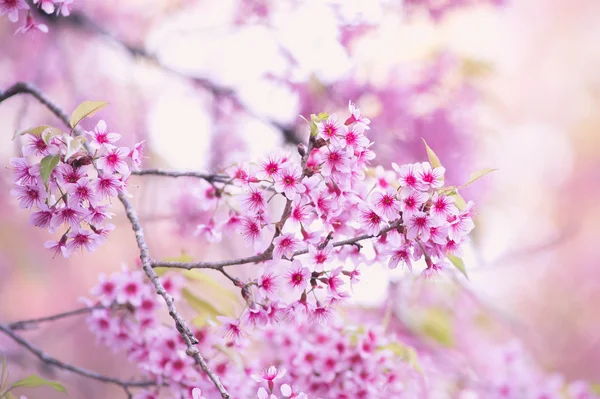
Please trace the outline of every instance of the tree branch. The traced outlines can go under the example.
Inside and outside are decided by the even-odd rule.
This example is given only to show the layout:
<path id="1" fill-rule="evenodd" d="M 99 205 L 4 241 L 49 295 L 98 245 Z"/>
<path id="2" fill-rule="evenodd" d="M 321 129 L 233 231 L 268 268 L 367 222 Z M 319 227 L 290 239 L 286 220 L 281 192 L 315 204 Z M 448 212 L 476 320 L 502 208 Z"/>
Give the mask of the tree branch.
<path id="1" fill-rule="evenodd" d="M 65 363 L 49 355 L 25 339 L 14 332 L 9 326 L 0 323 L 0 331 L 6 335 L 40 359 L 43 363 L 54 366 L 91 379 L 120 386 L 122 388 L 127 392 L 132 387 L 138 387 L 140 388 L 154 386 L 158 384 L 154 381 L 126 381 L 102 375 L 96 372 Z"/>
<path id="2" fill-rule="evenodd" d="M 36 325 L 44 322 L 55 321 L 60 319 L 89 313 L 97 309 L 107 309 L 107 307 L 100 305 L 95 306 L 80 308 L 75 310 L 44 317 L 33 319 L 22 320 L 11 323 L 7 325 L 12 331 L 28 329 L 30 325 Z"/>
<path id="3" fill-rule="evenodd" d="M 208 174 L 199 172 L 191 171 L 171 171 L 160 169 L 144 169 L 137 171 L 132 171 L 131 174 L 141 176 L 150 175 L 176 178 L 181 177 L 192 177 L 201 179 L 205 180 L 210 183 L 217 182 L 223 183 L 227 183 L 231 179 L 229 176 L 220 174 Z"/>
<path id="4" fill-rule="evenodd" d="M 133 207 L 127 198 L 123 194 L 119 194 L 119 199 L 123 205 L 127 216 L 132 226 L 140 252 L 140 256 L 144 271 L 154 286 L 158 294 L 163 297 L 168 307 L 169 313 L 174 320 L 176 328 L 180 333 L 187 347 L 186 353 L 193 358 L 200 367 L 208 376 L 215 385 L 220 393 L 223 399 L 227 399 L 230 397 L 226 390 L 221 383 L 218 377 L 209 367 L 197 348 L 195 346 L 198 342 L 185 321 L 177 311 L 174 305 L 173 299 L 166 291 L 160 282 L 157 275 L 153 270 L 148 247 L 145 241 L 143 230 Z M 38 89 L 34 86 L 27 83 L 17 83 L 4 92 L 0 94 L 0 102 L 17 94 L 23 93 L 27 93 L 32 95 L 45 105 L 69 127 L 69 118 L 63 110 L 51 101 Z M 13 334 L 11 336 L 18 342 L 27 342 Z M 8 328 L 4 326 L 7 333 L 12 333 Z M 72 367 L 68 365 L 62 365 Z"/>

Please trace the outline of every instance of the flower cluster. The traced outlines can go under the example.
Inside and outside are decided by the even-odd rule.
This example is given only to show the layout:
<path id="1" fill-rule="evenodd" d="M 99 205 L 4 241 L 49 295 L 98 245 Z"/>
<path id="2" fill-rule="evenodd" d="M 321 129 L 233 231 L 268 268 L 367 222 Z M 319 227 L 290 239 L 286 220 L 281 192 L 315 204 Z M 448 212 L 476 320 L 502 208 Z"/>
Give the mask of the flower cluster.
<path id="1" fill-rule="evenodd" d="M 84 249 L 91 252 L 100 245 L 114 226 L 104 222 L 112 217 L 109 208 L 110 200 L 120 194 L 126 194 L 126 185 L 131 169 L 140 167 L 142 143 L 136 144 L 134 148 L 116 147 L 115 143 L 121 138 L 119 134 L 109 132 L 104 121 L 99 121 L 93 132 L 86 132 L 92 154 L 85 146 L 86 137 L 63 133 L 54 128 L 44 127 L 25 134 L 22 150 L 24 157 L 11 159 L 16 187 L 10 193 L 18 199 L 20 207 L 33 210 L 29 223 L 53 233 L 60 230 L 63 235 L 56 241 L 49 241 L 44 245 L 49 249 L 68 258 L 72 253 Z"/>
<path id="2" fill-rule="evenodd" d="M 25 33 L 33 29 L 46 33 L 48 32 L 48 26 L 44 24 L 40 24 L 36 23 L 32 15 L 29 4 L 24 0 L 0 0 L 0 16 L 6 15 L 11 22 L 18 22 L 20 11 L 28 11 L 25 24 L 14 33 Z M 73 0 L 33 0 L 33 4 L 40 8 L 44 13 L 49 14 L 57 13 L 55 15 L 70 16 Z"/>
<path id="3" fill-rule="evenodd" d="M 130 271 L 125 268 L 120 272 L 116 272 L 108 276 L 100 275 L 98 284 L 91 289 L 94 300 L 85 300 L 90 307 L 97 307 L 87 319 L 88 326 L 100 342 L 116 351 L 125 352 L 132 363 L 136 364 L 143 375 L 157 381 L 157 387 L 145 390 L 136 395 L 135 399 L 157 399 L 168 392 L 168 397 L 201 399 L 201 393 L 210 398 L 218 394 L 213 384 L 186 353 L 186 347 L 178 331 L 161 322 L 160 304 L 151 284 L 146 280 L 143 271 Z M 243 398 L 268 397 L 263 384 L 272 394 L 275 382 L 285 376 L 285 371 L 269 367 L 262 371 L 248 367 L 244 368 L 231 362 L 239 355 L 228 352 L 222 340 L 213 336 L 208 325 L 195 329 L 194 334 L 204 355 L 210 359 L 215 371 L 233 396 Z M 161 284 L 178 305 L 185 294 L 184 281 L 182 277 L 176 274 L 168 274 L 160 277 Z M 283 398 L 304 398 L 299 393 L 284 384 L 280 388 Z M 167 382 L 167 388 L 162 387 L 158 382 Z"/>
<path id="4" fill-rule="evenodd" d="M 237 165 L 226 170 L 229 180 L 224 184 L 207 183 L 199 190 L 197 212 L 191 212 L 187 206 L 179 220 L 191 220 L 193 215 L 210 215 L 195 231 L 209 242 L 215 242 L 236 230 L 247 245 L 263 256 L 262 267 L 254 278 L 239 283 L 247 306 L 239 319 L 221 319 L 226 333 L 236 345 L 243 342 L 243 328 L 269 324 L 286 317 L 301 322 L 306 319 L 324 322 L 330 318 L 333 306 L 345 300 L 349 295 L 345 287 L 359 281 L 362 266 L 387 263 L 391 269 L 404 264 L 410 271 L 414 262 L 424 260 L 423 276 L 429 278 L 447 267 L 446 255 L 460 257 L 462 248 L 474 226 L 472 219 L 472 203 L 465 204 L 454 188 L 444 188 L 444 167 L 426 162 L 400 166 L 393 164 L 393 170 L 369 169 L 369 163 L 375 156 L 368 135 L 370 121 L 350 101 L 348 118 L 340 119 L 335 115 L 312 116 L 311 136 L 307 146 L 300 145 L 298 158 L 288 154 L 272 155 L 257 163 Z M 361 249 L 370 238 L 374 256 Z"/>

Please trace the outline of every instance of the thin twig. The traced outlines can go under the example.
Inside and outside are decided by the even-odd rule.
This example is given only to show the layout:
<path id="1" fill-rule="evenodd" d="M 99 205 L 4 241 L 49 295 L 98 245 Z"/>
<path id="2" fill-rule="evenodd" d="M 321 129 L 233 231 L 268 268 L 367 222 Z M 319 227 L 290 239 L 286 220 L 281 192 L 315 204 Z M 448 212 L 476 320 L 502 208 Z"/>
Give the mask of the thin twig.
<path id="1" fill-rule="evenodd" d="M 207 181 L 211 183 L 214 182 L 226 183 L 229 182 L 230 178 L 229 176 L 220 174 L 210 174 L 192 171 L 173 171 L 158 169 L 143 169 L 138 171 L 132 171 L 131 174 L 140 176 L 151 175 L 176 178 L 181 177 L 192 177 L 202 179 Z"/>
<path id="2" fill-rule="evenodd" d="M 131 387 L 145 387 L 156 386 L 158 382 L 152 381 L 124 381 L 119 379 L 106 376 L 93 371 L 82 368 L 65 363 L 49 355 L 13 331 L 8 325 L 0 324 L 0 331 L 4 333 L 13 340 L 33 354 L 46 364 L 55 366 L 60 368 L 91 379 L 120 386 L 122 388 L 127 391 Z"/>
<path id="3" fill-rule="evenodd" d="M 123 205 L 127 216 L 132 226 L 140 252 L 140 256 L 144 271 L 154 286 L 158 294 L 163 297 L 168 307 L 169 313 L 174 320 L 176 328 L 180 333 L 187 347 L 186 353 L 193 358 L 200 367 L 208 376 L 215 385 L 220 393 L 223 399 L 230 398 L 229 394 L 221 383 L 217 375 L 211 370 L 195 345 L 198 342 L 191 331 L 186 322 L 177 311 L 174 306 L 174 300 L 166 291 L 160 282 L 157 275 L 153 269 L 148 247 L 145 241 L 143 230 L 136 213 L 133 208 L 129 200 L 123 194 L 119 194 L 119 199 Z M 66 113 L 58 106 L 47 98 L 41 91 L 31 84 L 25 83 L 17 83 L 4 92 L 0 94 L 0 102 L 17 94 L 23 93 L 27 93 L 32 95 L 45 105 L 69 127 L 69 119 Z M 15 335 L 6 326 L 5 328 L 18 343 L 27 342 Z M 59 363 L 62 365 L 72 367 L 63 363 Z"/>
<path id="4" fill-rule="evenodd" d="M 70 311 L 49 316 L 33 319 L 22 320 L 10 323 L 8 326 L 12 331 L 26 329 L 30 326 L 39 324 L 45 322 L 54 321 L 65 318 L 89 313 L 97 309 L 107 309 L 109 308 L 101 305 L 96 305 L 98 306 L 85 307 Z"/>

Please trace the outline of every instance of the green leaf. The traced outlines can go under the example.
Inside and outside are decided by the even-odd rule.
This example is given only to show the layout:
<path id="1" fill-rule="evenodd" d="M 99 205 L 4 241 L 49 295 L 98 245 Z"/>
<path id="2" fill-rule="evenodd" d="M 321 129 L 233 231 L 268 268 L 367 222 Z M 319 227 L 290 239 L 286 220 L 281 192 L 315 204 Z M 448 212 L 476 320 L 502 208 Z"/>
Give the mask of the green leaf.
<path id="1" fill-rule="evenodd" d="M 47 185 L 50 176 L 53 171 L 57 166 L 60 160 L 60 155 L 48 155 L 41 160 L 40 165 L 40 175 L 45 185 Z"/>
<path id="2" fill-rule="evenodd" d="M 18 399 L 17 396 L 10 392 L 7 392 L 3 398 L 8 399 Z"/>
<path id="3" fill-rule="evenodd" d="M 420 365 L 418 358 L 418 354 L 416 350 L 412 347 L 403 344 L 398 342 L 394 342 L 377 348 L 378 351 L 382 351 L 386 350 L 390 351 L 400 358 L 405 361 L 421 374 L 423 374 L 423 371 Z"/>
<path id="4" fill-rule="evenodd" d="M 600 383 L 591 383 L 589 387 L 592 392 L 598 395 L 600 395 Z"/>
<path id="5" fill-rule="evenodd" d="M 435 153 L 428 145 L 425 140 L 426 139 L 422 139 L 426 148 L 427 153 L 429 161 L 429 162 L 433 168 L 441 167 L 442 165 L 439 159 Z"/>
<path id="6" fill-rule="evenodd" d="M 23 131 L 19 133 L 15 133 L 12 139 L 13 140 L 18 136 L 27 134 L 36 135 L 42 135 L 42 133 L 46 130 L 51 128 L 50 126 L 46 125 L 42 125 L 40 126 L 34 127 Z"/>
<path id="7" fill-rule="evenodd" d="M 434 340 L 444 346 L 451 347 L 454 342 L 450 317 L 447 313 L 440 309 L 433 308 L 428 310 L 420 325 L 420 329 L 423 334 Z"/>
<path id="8" fill-rule="evenodd" d="M 12 384 L 10 389 L 20 387 L 35 388 L 37 387 L 48 386 L 54 389 L 59 392 L 66 393 L 66 389 L 63 385 L 59 383 L 54 381 L 50 381 L 40 377 L 34 374 L 33 374 L 25 378 L 17 381 Z"/>
<path id="9" fill-rule="evenodd" d="M 70 117 L 70 124 L 73 129 L 81 122 L 84 118 L 92 116 L 98 111 L 109 104 L 101 101 L 85 101 L 77 106 L 73 112 Z"/>
<path id="10" fill-rule="evenodd" d="M 461 195 L 457 192 L 456 192 L 450 196 L 454 197 L 454 203 L 458 209 L 462 211 L 462 210 L 466 208 L 466 202 Z"/>
<path id="11" fill-rule="evenodd" d="M 451 254 L 448 254 L 447 257 L 456 268 L 468 279 L 469 279 L 468 275 L 467 274 L 465 265 L 463 260 L 462 259 Z"/>
<path id="12" fill-rule="evenodd" d="M 187 288 L 182 288 L 182 295 L 183 297 L 193 309 L 199 313 L 198 317 L 193 320 L 202 320 L 202 322 L 197 323 L 195 322 L 194 324 L 199 327 L 204 323 L 210 318 L 212 318 L 222 314 L 213 305 L 206 301 L 196 296 Z"/>
<path id="13" fill-rule="evenodd" d="M 475 181 L 480 178 L 491 172 L 492 172 L 498 169 L 489 168 L 485 168 L 475 172 L 471 173 L 469 179 L 466 183 L 459 187 L 460 188 L 466 187 L 467 186 Z"/>

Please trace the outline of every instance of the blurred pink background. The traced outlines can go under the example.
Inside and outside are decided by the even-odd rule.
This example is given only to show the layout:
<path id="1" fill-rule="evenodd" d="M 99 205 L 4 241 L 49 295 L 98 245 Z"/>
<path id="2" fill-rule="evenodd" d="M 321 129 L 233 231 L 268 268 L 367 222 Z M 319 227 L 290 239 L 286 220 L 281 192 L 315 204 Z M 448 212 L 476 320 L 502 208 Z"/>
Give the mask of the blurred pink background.
<path id="1" fill-rule="evenodd" d="M 99 115 L 130 144 L 147 139 L 147 166 L 205 170 L 243 159 L 254 159 L 284 144 L 283 136 L 260 118 L 295 124 L 303 111 L 299 95 L 262 77 L 285 74 L 286 60 L 279 47 L 304 39 L 306 48 L 295 44 L 295 54 L 304 64 L 297 74 L 315 73 L 322 82 L 339 82 L 351 65 L 355 78 L 385 87 L 391 69 L 426 60 L 442 50 L 461 62 L 462 67 L 444 75 L 442 84 L 411 106 L 428 108 L 431 102 L 445 102 L 448 109 L 468 104 L 456 117 L 469 125 L 455 140 L 440 129 L 437 140 L 441 160 L 450 171 L 455 163 L 454 180 L 465 181 L 469 172 L 486 167 L 500 169 L 462 192 L 464 197 L 476 197 L 478 217 L 472 249 L 466 259 L 472 286 L 481 298 L 514 322 L 514 333 L 526 342 L 543 367 L 563 373 L 568 378 L 600 382 L 600 327 L 597 310 L 600 299 L 599 249 L 596 243 L 600 228 L 600 114 L 600 46 L 599 1 L 515 0 L 498 9 L 486 5 L 455 11 L 436 23 L 419 14 L 411 19 L 373 11 L 376 28 L 353 45 L 351 58 L 325 50 L 337 33 L 316 21 L 315 33 L 303 38 L 284 9 L 271 20 L 291 26 L 276 37 L 261 22 L 243 27 L 240 35 L 228 24 L 238 2 L 182 4 L 186 2 L 75 2 L 91 19 L 113 28 L 117 36 L 151 49 L 167 65 L 179 71 L 210 77 L 214 82 L 237 89 L 242 100 L 262 118 L 247 116 L 227 120 L 227 106 L 214 113 L 215 100 L 184 78 L 155 67 L 150 61 L 134 58 L 107 37 L 68 26 L 50 26 L 50 35 L 12 36 L 16 26 L 0 18 L 0 90 L 19 80 L 33 81 L 68 110 L 84 99 L 106 100 L 112 104 Z M 16 131 L 44 123 L 58 123 L 51 114 L 30 98 L 21 95 L 0 104 L 0 160 L 3 166 L 0 183 L 0 312 L 1 322 L 41 316 L 80 307 L 78 300 L 96 282 L 98 273 L 118 270 L 124 262 L 133 266 L 137 255 L 133 236 L 119 207 L 114 208 L 116 230 L 98 252 L 53 260 L 42 244 L 51 238 L 47 232 L 28 226 L 28 215 L 9 194 L 11 186 L 8 159 L 18 154 L 19 140 L 9 141 Z M 214 259 L 239 253 L 235 242 L 215 248 L 192 238 L 182 238 L 169 220 L 182 185 L 175 181 L 137 177 L 129 184 L 156 257 L 177 256 L 183 251 L 200 258 Z M 125 362 L 94 342 L 81 317 L 46 325 L 27 333 L 27 338 L 62 360 L 109 374 Z M 55 378 L 68 385 L 72 397 L 103 398 L 121 394 L 118 389 L 56 371 Z M 406 162 L 425 157 L 423 148 L 407 150 L 396 138 L 406 126 L 397 126 L 397 130 L 374 140 L 385 152 L 382 161 Z M 383 300 L 390 276 L 383 268 L 364 275 L 357 302 L 373 305 Z M 13 379 L 36 369 L 49 372 L 28 354 L 11 346 L 8 352 Z M 373 120 L 395 118 L 398 112 L 386 103 L 371 102 L 361 93 L 363 111 Z M 53 392 L 41 389 L 28 397 L 55 397 Z M 323 105 L 344 104 L 352 97 L 339 102 L 323 101 Z M 0 337 L 1 352 L 9 341 Z M 453 101 L 460 85 L 459 103 Z M 435 128 L 425 133 L 435 136 Z"/>

